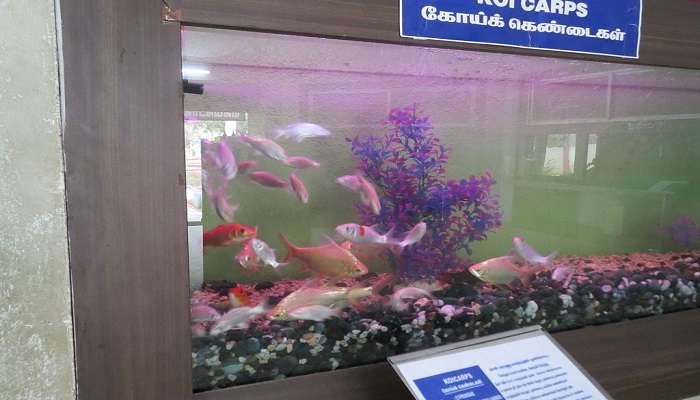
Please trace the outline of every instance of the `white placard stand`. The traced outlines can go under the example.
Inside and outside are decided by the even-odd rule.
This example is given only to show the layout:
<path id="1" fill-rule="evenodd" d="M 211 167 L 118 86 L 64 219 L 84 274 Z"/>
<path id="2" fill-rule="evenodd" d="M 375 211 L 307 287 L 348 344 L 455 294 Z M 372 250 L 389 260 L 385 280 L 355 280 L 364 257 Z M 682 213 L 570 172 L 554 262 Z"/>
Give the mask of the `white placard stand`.
<path id="1" fill-rule="evenodd" d="M 421 400 L 602 400 L 611 398 L 553 338 L 538 326 L 534 326 L 421 351 L 390 357 L 389 361 L 416 399 Z"/>

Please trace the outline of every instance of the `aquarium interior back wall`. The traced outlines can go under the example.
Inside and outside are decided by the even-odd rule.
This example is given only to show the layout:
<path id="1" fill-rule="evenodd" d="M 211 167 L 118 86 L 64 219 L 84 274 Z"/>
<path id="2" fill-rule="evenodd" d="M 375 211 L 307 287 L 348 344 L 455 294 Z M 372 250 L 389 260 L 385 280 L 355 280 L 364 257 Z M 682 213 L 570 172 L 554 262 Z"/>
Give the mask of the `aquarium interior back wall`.
<path id="1" fill-rule="evenodd" d="M 452 150 L 446 176 L 456 178 L 492 171 L 503 214 L 503 226 L 474 247 L 475 261 L 499 255 L 514 235 L 523 235 L 543 250 L 584 255 L 678 248 L 670 238 L 659 234 L 659 228 L 683 216 L 699 219 L 696 161 L 700 149 L 697 114 L 700 101 L 698 72 L 562 60 L 427 49 L 314 39 L 312 48 L 308 39 L 194 30 L 185 35 L 185 63 L 209 65 L 213 73 L 206 78 L 204 96 L 186 95 L 185 110 L 245 111 L 249 117 L 247 132 L 264 135 L 291 121 L 311 120 L 334 132 L 333 137 L 321 143 L 290 144 L 289 152 L 303 152 L 324 166 L 303 176 L 313 192 L 306 207 L 256 188 L 234 188 L 242 204 L 253 203 L 238 214 L 242 220 L 252 220 L 273 243 L 279 226 L 303 244 L 317 242 L 332 228 L 353 218 L 354 207 L 331 179 L 353 170 L 355 162 L 344 138 L 383 134 L 382 124 L 391 108 L 415 104 L 431 120 L 441 141 Z M 232 254 L 207 254 L 205 280 L 250 278 L 224 262 L 208 261 L 210 257 L 226 258 Z M 205 207 L 204 222 L 216 220 L 211 209 Z"/>
<path id="2" fill-rule="evenodd" d="M 697 283 L 700 278 L 698 160 L 700 152 L 700 74 L 696 71 L 195 28 L 183 31 L 184 77 L 204 87 L 204 95 L 185 95 L 190 251 L 194 388 L 200 391 L 370 363 L 397 354 L 535 324 L 553 331 L 697 307 Z"/>

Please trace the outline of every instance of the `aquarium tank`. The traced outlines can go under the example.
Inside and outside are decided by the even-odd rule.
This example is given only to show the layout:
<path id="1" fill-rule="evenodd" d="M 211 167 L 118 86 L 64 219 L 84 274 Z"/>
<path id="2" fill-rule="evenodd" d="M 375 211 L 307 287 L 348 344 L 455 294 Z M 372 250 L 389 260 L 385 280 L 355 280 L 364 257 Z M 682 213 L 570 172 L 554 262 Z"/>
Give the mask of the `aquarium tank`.
<path id="1" fill-rule="evenodd" d="M 203 84 L 203 94 L 185 94 L 191 293 L 192 368 L 196 392 L 374 363 L 394 355 L 536 324 L 552 332 L 695 308 L 700 275 L 700 71 L 655 67 L 187 27 L 183 31 L 183 74 L 190 83 Z"/>

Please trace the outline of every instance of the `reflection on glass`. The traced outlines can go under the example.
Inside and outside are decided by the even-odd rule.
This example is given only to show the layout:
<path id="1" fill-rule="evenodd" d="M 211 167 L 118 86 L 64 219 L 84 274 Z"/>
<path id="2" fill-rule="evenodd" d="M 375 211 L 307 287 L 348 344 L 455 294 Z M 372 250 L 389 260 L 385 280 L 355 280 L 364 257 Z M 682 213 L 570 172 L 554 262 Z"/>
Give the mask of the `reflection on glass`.
<path id="1" fill-rule="evenodd" d="M 184 31 L 183 63 L 211 71 L 195 82 L 204 84 L 204 95 L 185 95 L 190 229 L 194 387 L 200 391 L 371 363 L 392 355 L 533 324 L 559 330 L 694 307 L 700 272 L 700 194 L 698 160 L 700 145 L 700 72 L 264 34 L 189 28 Z"/>

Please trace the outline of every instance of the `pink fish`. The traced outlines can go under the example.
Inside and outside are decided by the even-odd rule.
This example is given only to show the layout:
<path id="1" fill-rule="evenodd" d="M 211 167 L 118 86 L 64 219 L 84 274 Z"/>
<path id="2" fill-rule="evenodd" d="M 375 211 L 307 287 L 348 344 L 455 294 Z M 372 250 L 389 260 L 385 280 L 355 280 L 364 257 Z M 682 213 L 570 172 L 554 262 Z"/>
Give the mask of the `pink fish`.
<path id="1" fill-rule="evenodd" d="M 245 174 L 248 170 L 257 166 L 258 162 L 255 160 L 248 160 L 242 162 L 238 164 L 238 172 L 242 174 Z"/>
<path id="2" fill-rule="evenodd" d="M 302 180 L 293 172 L 289 174 L 289 180 L 291 187 L 296 194 L 299 200 L 304 204 L 308 204 L 309 195 L 307 190 Z"/>
<path id="3" fill-rule="evenodd" d="M 288 157 L 285 164 L 291 167 L 296 168 L 302 169 L 312 167 L 319 167 L 320 165 L 319 163 L 311 159 L 305 157 L 299 156 L 294 156 L 292 157 Z"/>
<path id="4" fill-rule="evenodd" d="M 339 184 L 354 192 L 360 193 L 362 204 L 369 208 L 377 216 L 381 210 L 381 204 L 377 193 L 373 185 L 362 176 L 358 174 L 354 175 L 348 175 L 339 177 L 335 180 Z"/>
<path id="5" fill-rule="evenodd" d="M 223 186 L 213 195 L 212 200 L 215 210 L 218 216 L 224 221 L 231 224 L 234 220 L 236 211 L 238 210 L 239 206 L 238 204 L 232 206 L 228 197 L 225 190 L 225 186 Z"/>
<path id="6" fill-rule="evenodd" d="M 269 172 L 263 171 L 256 171 L 248 174 L 248 177 L 253 181 L 261 185 L 266 187 L 277 188 L 287 188 L 287 183 L 279 178 L 273 174 Z"/>
<path id="7" fill-rule="evenodd" d="M 223 138 L 218 142 L 217 151 L 217 155 L 216 160 L 218 169 L 221 176 L 224 180 L 229 181 L 235 178 L 238 172 L 238 165 L 236 161 L 235 157 L 233 153 Z"/>
<path id="8" fill-rule="evenodd" d="M 361 182 L 360 193 L 363 204 L 372 210 L 375 215 L 379 215 L 381 208 L 381 204 L 377 193 L 373 185 L 363 177 L 360 176 Z"/>

